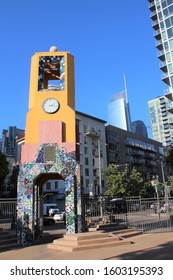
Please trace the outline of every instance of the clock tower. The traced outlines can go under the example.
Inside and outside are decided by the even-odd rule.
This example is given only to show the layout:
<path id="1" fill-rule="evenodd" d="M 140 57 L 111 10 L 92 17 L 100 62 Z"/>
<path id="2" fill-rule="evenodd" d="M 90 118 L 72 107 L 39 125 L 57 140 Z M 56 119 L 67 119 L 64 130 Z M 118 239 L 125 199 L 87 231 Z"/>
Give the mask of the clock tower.
<path id="1" fill-rule="evenodd" d="M 18 195 L 17 199 L 18 207 L 18 225 L 17 229 L 18 235 L 18 241 L 24 245 L 32 243 L 36 236 L 41 236 L 43 231 L 43 184 L 49 180 L 54 179 L 63 179 L 65 183 L 65 198 L 66 220 L 66 234 L 73 234 L 83 231 L 83 227 L 81 201 L 80 174 L 80 170 L 79 165 L 76 159 L 76 154 L 75 109 L 74 76 L 74 60 L 72 55 L 67 52 L 59 52 L 56 47 L 51 47 L 49 52 L 43 52 L 37 53 L 32 57 L 30 79 L 29 102 L 26 120 L 25 140 L 21 150 L 21 163 L 18 180 Z"/>
<path id="2" fill-rule="evenodd" d="M 30 81 L 29 102 L 26 120 L 25 139 L 25 145 L 22 147 L 21 162 L 29 162 L 33 160 L 40 145 L 44 143 L 57 143 L 61 147 L 66 147 L 67 151 L 75 150 L 75 105 L 74 82 L 74 59 L 72 55 L 67 52 L 58 52 L 57 47 L 51 47 L 49 52 L 36 53 L 32 58 L 31 65 Z"/>

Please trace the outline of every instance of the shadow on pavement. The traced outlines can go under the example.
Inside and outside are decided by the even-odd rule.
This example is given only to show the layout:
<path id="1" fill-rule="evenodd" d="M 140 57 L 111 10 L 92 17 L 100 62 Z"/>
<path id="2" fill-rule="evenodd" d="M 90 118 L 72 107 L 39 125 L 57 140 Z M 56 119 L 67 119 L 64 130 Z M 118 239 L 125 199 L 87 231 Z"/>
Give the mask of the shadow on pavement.
<path id="1" fill-rule="evenodd" d="M 137 251 L 133 252 L 125 253 L 118 256 L 113 257 L 105 259 L 106 260 L 116 259 L 123 260 L 173 260 L 173 241 L 169 241 L 171 242 L 164 243 L 159 245 L 159 246 L 147 249 Z"/>

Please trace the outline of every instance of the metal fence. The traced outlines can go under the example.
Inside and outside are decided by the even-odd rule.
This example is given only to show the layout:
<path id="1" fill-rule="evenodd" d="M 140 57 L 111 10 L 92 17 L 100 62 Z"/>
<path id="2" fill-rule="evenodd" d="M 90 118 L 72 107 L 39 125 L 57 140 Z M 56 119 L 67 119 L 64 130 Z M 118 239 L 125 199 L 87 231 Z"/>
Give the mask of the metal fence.
<path id="1" fill-rule="evenodd" d="M 9 229 L 14 228 L 16 223 L 16 210 L 17 204 L 16 199 L 11 198 L 7 198 L 3 199 L 1 197 L 0 202 L 0 228 L 4 228 Z"/>
<path id="2" fill-rule="evenodd" d="M 166 200 L 162 197 L 156 198 L 151 198 L 143 199 L 139 197 L 135 198 L 126 198 L 126 211 L 112 211 L 109 207 L 110 200 L 107 196 L 103 196 L 99 198 L 85 199 L 83 202 L 84 211 L 85 215 L 85 223 L 87 227 L 94 227 L 100 224 L 103 224 L 113 226 L 121 226 L 133 228 L 138 230 L 147 231 L 173 231 L 173 197 Z M 16 199 L 0 199 L 0 228 L 14 228 L 16 223 L 16 212 L 17 206 Z"/>
<path id="3" fill-rule="evenodd" d="M 158 198 L 142 199 L 141 198 L 135 199 L 128 199 L 126 200 L 127 204 L 128 222 L 128 226 L 133 228 L 142 230 L 143 231 L 172 231 L 173 229 L 173 198 L 169 198 L 168 200 L 162 197 Z"/>
<path id="4" fill-rule="evenodd" d="M 169 199 L 165 201 L 165 198 L 151 198 L 143 199 L 139 197 L 126 199 L 126 211 L 110 211 L 109 206 L 109 201 L 110 201 L 107 197 L 103 197 L 99 200 L 92 199 L 84 201 L 85 209 L 85 222 L 88 227 L 92 227 L 101 224 L 109 225 L 114 226 L 126 226 L 137 230 L 148 231 L 173 231 L 173 198 L 169 198 Z"/>
<path id="5" fill-rule="evenodd" d="M 110 208 L 109 203 L 110 199 L 105 196 L 100 197 L 102 198 L 95 198 L 89 199 L 84 200 L 84 205 L 85 221 L 86 227 L 94 227 L 101 224 L 113 226 L 122 226 L 127 227 L 128 222 L 127 217 L 127 213 L 125 212 L 114 213 Z"/>

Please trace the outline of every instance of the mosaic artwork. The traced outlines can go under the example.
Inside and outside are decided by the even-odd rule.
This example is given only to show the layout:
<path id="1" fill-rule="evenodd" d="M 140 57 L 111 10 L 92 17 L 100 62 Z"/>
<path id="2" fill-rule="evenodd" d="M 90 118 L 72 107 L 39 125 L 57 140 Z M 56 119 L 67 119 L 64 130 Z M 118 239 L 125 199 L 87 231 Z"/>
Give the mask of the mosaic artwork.
<path id="1" fill-rule="evenodd" d="M 37 152 L 35 161 L 30 162 L 26 164 L 21 164 L 18 180 L 18 196 L 17 200 L 18 206 L 18 217 L 17 230 L 18 242 L 26 246 L 33 243 L 35 229 L 38 225 L 37 224 L 36 215 L 34 212 L 34 206 L 37 202 L 34 193 L 34 181 L 37 176 L 41 174 L 48 173 L 57 173 L 64 179 L 65 183 L 65 197 L 66 219 L 66 234 L 72 234 L 82 231 L 81 210 L 81 200 L 80 185 L 79 166 L 76 161 L 76 157 L 75 152 L 67 153 L 65 148 L 59 149 L 57 144 L 42 144 Z M 55 151 L 56 155 L 54 161 L 45 161 L 44 159 L 45 147 L 52 145 L 56 147 Z"/>

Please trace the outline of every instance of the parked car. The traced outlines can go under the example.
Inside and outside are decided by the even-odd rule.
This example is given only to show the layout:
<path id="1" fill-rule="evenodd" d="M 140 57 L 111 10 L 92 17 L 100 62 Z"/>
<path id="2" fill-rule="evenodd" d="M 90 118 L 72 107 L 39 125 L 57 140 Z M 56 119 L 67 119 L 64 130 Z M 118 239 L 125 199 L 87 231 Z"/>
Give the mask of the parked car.
<path id="1" fill-rule="evenodd" d="M 154 209 L 157 208 L 158 204 L 159 203 L 154 203 L 150 205 L 150 209 Z"/>
<path id="2" fill-rule="evenodd" d="M 60 210 L 57 208 L 50 208 L 48 214 L 49 212 L 49 214 L 50 217 L 54 217 L 54 215 L 60 213 Z"/>
<path id="3" fill-rule="evenodd" d="M 61 211 L 63 212 L 60 212 L 54 215 L 54 220 L 57 221 L 65 221 L 65 211 Z"/>
<path id="4" fill-rule="evenodd" d="M 142 205 L 138 204 L 132 204 L 131 206 L 130 204 L 130 209 L 128 210 L 132 211 L 136 211 L 145 210 L 145 206 L 141 204 Z"/>

